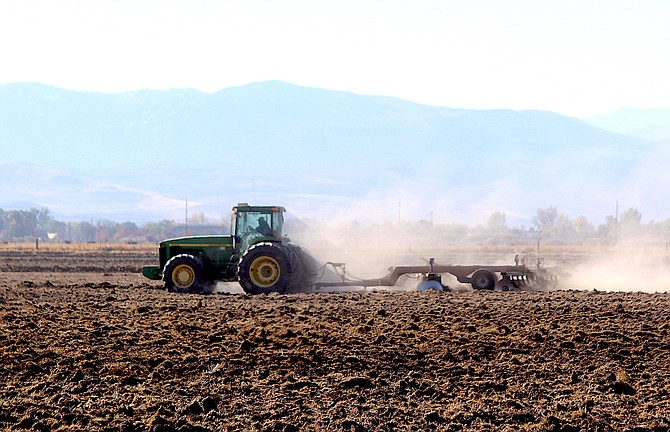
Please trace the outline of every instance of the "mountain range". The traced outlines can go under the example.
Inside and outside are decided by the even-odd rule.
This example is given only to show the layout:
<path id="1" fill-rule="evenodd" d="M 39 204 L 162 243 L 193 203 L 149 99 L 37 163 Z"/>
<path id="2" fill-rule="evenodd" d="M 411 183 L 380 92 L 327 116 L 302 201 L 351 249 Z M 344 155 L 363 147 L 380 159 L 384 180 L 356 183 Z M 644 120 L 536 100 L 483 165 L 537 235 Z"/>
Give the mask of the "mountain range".
<path id="1" fill-rule="evenodd" d="M 585 118 L 586 121 L 598 127 L 620 133 L 654 141 L 670 141 L 670 109 L 641 109 L 623 108 L 613 113 Z"/>
<path id="2" fill-rule="evenodd" d="M 327 219 L 344 218 L 367 222 L 406 220 L 483 223 L 492 212 L 504 211 L 510 224 L 529 225 L 537 209 L 553 205 L 572 217 L 584 215 L 597 224 L 617 206 L 638 208 L 646 219 L 670 218 L 665 193 L 670 182 L 663 169 L 670 156 L 668 142 L 606 130 L 606 118 L 578 119 L 543 111 L 477 110 L 425 106 L 394 98 L 302 87 L 270 80 L 208 94 L 189 89 L 112 94 L 76 92 L 38 84 L 0 84 L 0 209 L 48 207 L 59 220 L 108 220 L 141 222 L 165 219 L 181 220 L 187 211 L 205 213 L 209 219 L 223 218 L 237 202 L 285 205 L 295 216 Z"/>

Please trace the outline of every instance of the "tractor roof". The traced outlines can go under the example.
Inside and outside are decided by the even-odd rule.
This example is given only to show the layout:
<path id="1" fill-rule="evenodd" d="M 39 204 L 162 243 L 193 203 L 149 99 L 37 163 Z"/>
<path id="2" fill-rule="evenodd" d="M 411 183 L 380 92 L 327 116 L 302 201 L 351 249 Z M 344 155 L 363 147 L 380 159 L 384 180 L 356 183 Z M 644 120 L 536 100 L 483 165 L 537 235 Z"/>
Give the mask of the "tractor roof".
<path id="1" fill-rule="evenodd" d="M 284 212 L 287 210 L 281 206 L 253 206 L 246 203 L 239 203 L 238 205 L 233 207 L 232 210 L 236 212 L 265 212 L 269 213 L 276 212 Z"/>

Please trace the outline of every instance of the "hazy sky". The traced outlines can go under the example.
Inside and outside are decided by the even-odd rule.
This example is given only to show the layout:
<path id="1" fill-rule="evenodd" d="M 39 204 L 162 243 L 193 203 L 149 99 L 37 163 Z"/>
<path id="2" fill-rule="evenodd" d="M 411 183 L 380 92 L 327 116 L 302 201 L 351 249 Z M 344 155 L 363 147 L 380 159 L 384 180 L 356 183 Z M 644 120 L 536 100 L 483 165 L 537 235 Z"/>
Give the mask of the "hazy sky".
<path id="1" fill-rule="evenodd" d="M 424 104 L 463 108 L 543 109 L 574 116 L 608 113 L 623 108 L 670 108 L 670 0 L 235 0 L 0 0 L 0 82 L 38 82 L 69 89 L 116 93 L 144 89 L 193 88 L 208 92 L 258 81 L 281 80 L 300 85 L 366 94 L 393 96 Z"/>

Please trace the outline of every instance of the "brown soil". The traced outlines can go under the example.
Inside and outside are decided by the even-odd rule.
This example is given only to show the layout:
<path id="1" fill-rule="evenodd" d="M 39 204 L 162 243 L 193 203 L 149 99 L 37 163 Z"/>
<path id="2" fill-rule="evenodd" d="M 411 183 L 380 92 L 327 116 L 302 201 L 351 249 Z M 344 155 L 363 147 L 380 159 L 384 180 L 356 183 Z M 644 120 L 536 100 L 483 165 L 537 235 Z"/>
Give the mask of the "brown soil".
<path id="1" fill-rule="evenodd" d="M 249 296 L 238 294 L 185 295 L 164 292 L 158 283 L 145 280 L 137 273 L 141 264 L 154 264 L 155 253 L 135 248 L 114 254 L 107 251 L 0 251 L 0 428 L 11 430 L 113 430 L 117 431 L 292 430 L 441 430 L 670 431 L 670 294 L 610 293 L 588 291 L 526 292 L 363 292 Z"/>

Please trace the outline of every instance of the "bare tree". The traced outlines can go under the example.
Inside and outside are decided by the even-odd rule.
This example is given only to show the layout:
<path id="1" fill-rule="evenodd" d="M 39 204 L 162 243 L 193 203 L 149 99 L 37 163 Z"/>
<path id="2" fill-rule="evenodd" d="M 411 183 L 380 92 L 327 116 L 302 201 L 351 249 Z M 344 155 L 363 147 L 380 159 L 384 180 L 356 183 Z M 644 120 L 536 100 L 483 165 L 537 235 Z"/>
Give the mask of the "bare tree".
<path id="1" fill-rule="evenodd" d="M 541 231 L 545 231 L 552 228 L 558 220 L 558 212 L 556 207 L 550 205 L 550 207 L 538 209 L 536 215 L 533 219 L 533 223 L 536 228 Z"/>

